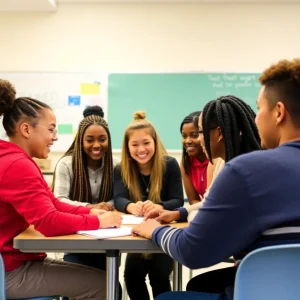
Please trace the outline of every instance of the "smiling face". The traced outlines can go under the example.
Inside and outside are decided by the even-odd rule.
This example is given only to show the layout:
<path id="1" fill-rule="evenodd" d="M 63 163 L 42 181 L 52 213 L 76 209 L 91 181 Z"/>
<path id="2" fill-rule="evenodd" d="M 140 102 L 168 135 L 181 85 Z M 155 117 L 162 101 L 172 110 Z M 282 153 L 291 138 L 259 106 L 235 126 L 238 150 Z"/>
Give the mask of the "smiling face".
<path id="1" fill-rule="evenodd" d="M 83 138 L 83 149 L 86 154 L 88 158 L 88 160 L 95 161 L 99 161 L 107 151 L 108 149 L 108 142 L 109 144 L 107 132 L 104 127 L 100 125 L 93 124 L 88 127 L 85 131 Z"/>
<path id="2" fill-rule="evenodd" d="M 56 121 L 56 117 L 51 109 L 43 109 L 41 112 L 41 117 L 36 125 L 30 126 L 32 130 L 29 130 L 27 149 L 28 149 L 28 154 L 32 157 L 42 159 L 46 159 L 50 151 L 50 147 L 53 145 L 54 141 L 57 141 Z M 21 124 L 22 130 L 28 128 L 28 124 L 26 123 Z"/>
<path id="3" fill-rule="evenodd" d="M 186 150 L 189 156 L 196 156 L 202 153 L 202 148 L 200 144 L 200 142 L 198 138 L 199 135 L 197 129 L 192 121 L 191 123 L 189 123 L 183 124 L 181 132 L 182 138 L 182 142 L 183 146 Z"/>
<path id="4" fill-rule="evenodd" d="M 154 155 L 155 151 L 155 145 L 154 140 L 150 134 L 149 130 L 147 129 L 138 129 L 136 130 L 131 130 L 133 131 L 129 134 L 128 143 L 128 149 L 131 156 L 138 164 L 139 166 L 149 164 Z"/>

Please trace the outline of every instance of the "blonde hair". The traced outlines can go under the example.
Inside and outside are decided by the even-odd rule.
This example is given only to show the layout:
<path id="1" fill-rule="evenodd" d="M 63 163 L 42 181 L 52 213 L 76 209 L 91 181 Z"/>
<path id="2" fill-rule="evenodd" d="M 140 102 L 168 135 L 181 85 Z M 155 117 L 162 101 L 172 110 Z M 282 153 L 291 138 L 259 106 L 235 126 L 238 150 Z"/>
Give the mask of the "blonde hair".
<path id="1" fill-rule="evenodd" d="M 140 129 L 148 130 L 149 135 L 154 139 L 155 151 L 153 157 L 151 158 L 153 162 L 150 178 L 150 184 L 149 199 L 155 203 L 159 202 L 161 201 L 160 197 L 162 186 L 163 175 L 165 171 L 166 163 L 165 157 L 167 153 L 152 123 L 146 119 L 146 114 L 142 111 L 138 111 L 133 114 L 134 119 L 128 126 L 125 131 L 122 147 L 121 164 L 120 162 L 122 179 L 129 191 L 130 199 L 135 202 L 142 201 L 142 195 L 138 175 L 139 170 L 137 162 L 133 159 L 131 157 L 129 150 L 128 144 L 131 134 L 136 130 L 142 130 Z"/>

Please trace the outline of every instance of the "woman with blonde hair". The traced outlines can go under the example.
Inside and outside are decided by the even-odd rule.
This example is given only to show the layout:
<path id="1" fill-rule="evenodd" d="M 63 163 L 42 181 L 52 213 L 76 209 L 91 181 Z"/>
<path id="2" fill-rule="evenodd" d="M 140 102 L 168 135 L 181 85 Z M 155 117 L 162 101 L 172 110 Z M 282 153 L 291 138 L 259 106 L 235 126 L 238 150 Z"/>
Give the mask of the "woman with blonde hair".
<path id="1" fill-rule="evenodd" d="M 175 159 L 167 155 L 164 147 L 152 123 L 145 119 L 145 112 L 136 112 L 134 115 L 134 121 L 129 124 L 125 132 L 122 148 L 121 163 L 114 169 L 114 201 L 116 209 L 123 212 L 139 216 L 143 216 L 148 213 L 151 209 L 156 208 L 160 210 L 172 210 L 179 206 L 183 206 L 183 195 L 182 182 L 179 165 Z M 173 263 L 173 259 L 163 254 L 154 254 L 150 255 L 140 254 L 128 254 L 125 267 L 125 281 L 128 293 L 131 300 L 150 299 L 145 282 L 145 278 L 148 273 L 154 297 L 164 292 L 171 290 L 169 277 L 172 271 Z"/>

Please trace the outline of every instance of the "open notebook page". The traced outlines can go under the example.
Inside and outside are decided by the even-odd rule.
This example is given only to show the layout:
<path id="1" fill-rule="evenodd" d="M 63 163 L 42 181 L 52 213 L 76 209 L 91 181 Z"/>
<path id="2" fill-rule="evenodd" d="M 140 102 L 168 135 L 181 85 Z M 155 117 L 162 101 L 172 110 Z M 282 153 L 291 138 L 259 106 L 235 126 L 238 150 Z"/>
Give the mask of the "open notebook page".
<path id="1" fill-rule="evenodd" d="M 125 236 L 129 236 L 131 235 L 132 227 L 121 227 L 119 228 L 115 228 L 103 229 L 93 230 L 79 231 L 76 233 L 83 235 L 91 237 L 98 239 L 103 239 L 117 237 Z"/>
<path id="2" fill-rule="evenodd" d="M 143 222 L 144 218 L 145 217 L 139 217 L 132 215 L 122 215 L 122 224 L 125 225 L 130 225 L 139 224 Z"/>

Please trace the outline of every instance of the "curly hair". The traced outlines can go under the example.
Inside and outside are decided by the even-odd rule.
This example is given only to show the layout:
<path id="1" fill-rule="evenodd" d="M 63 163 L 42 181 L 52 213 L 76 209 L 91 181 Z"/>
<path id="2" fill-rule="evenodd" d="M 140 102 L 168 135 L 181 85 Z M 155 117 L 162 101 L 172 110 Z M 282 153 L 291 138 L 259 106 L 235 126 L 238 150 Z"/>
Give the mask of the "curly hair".
<path id="1" fill-rule="evenodd" d="M 295 125 L 300 126 L 300 100 L 300 58 L 290 60 L 282 60 L 266 69 L 261 75 L 259 79 L 260 83 L 265 87 L 264 95 L 268 101 L 268 103 L 271 110 L 278 102 L 282 102 L 285 106 L 291 117 L 291 118 Z"/>

